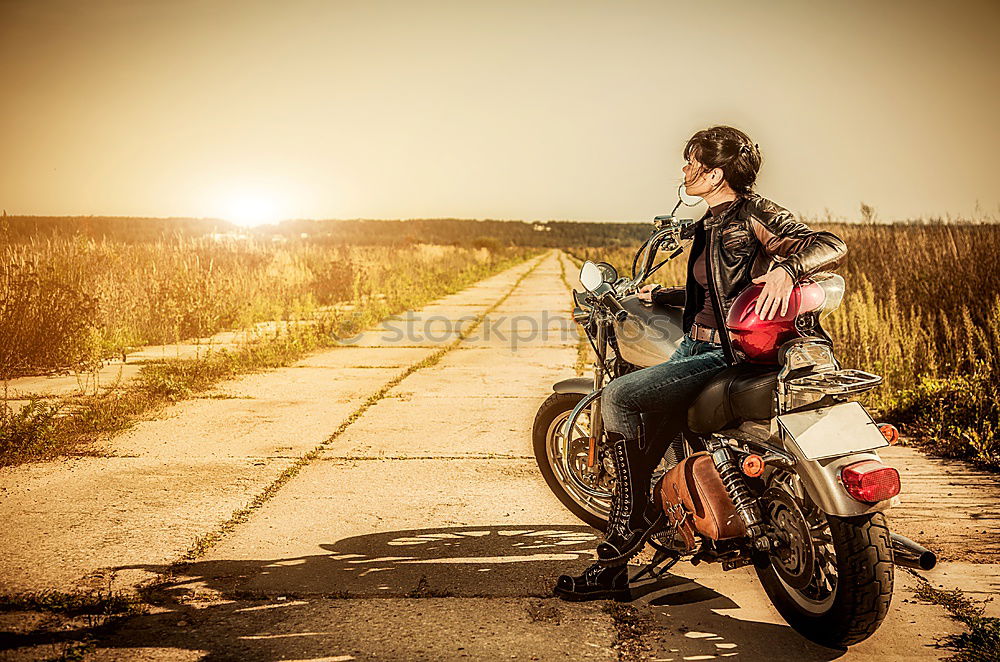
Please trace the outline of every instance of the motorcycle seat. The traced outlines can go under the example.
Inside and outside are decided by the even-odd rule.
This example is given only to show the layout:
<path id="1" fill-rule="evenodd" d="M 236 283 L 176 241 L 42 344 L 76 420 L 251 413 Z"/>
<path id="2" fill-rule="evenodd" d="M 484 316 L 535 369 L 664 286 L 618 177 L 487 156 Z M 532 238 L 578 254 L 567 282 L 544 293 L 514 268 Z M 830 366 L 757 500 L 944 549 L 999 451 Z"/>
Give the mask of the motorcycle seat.
<path id="1" fill-rule="evenodd" d="M 723 369 L 704 387 L 688 409 L 688 427 L 695 433 L 708 434 L 736 425 L 745 420 L 756 420 L 769 419 L 776 414 L 774 399 L 778 368 L 769 366 L 759 366 L 751 364 L 740 364 Z"/>

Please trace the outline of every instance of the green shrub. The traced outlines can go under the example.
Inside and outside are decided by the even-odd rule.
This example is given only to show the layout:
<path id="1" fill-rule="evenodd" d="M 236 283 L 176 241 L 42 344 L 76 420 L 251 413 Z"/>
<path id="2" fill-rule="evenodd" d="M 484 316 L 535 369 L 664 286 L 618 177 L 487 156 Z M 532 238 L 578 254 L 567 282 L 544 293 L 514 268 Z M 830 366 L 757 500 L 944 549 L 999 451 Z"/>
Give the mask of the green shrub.
<path id="1" fill-rule="evenodd" d="M 0 458 L 19 458 L 43 452 L 58 442 L 55 433 L 57 422 L 57 416 L 61 409 L 60 405 L 35 398 L 20 407 L 12 407 L 5 401 L 0 402 Z"/>
<path id="2" fill-rule="evenodd" d="M 922 376 L 916 387 L 901 392 L 897 405 L 887 412 L 887 416 L 901 425 L 903 431 L 930 439 L 935 450 L 946 456 L 971 459 L 992 466 L 1000 466 L 1000 442 L 996 435 L 998 428 L 998 384 L 985 373 L 978 372 L 971 375 L 942 378 Z"/>

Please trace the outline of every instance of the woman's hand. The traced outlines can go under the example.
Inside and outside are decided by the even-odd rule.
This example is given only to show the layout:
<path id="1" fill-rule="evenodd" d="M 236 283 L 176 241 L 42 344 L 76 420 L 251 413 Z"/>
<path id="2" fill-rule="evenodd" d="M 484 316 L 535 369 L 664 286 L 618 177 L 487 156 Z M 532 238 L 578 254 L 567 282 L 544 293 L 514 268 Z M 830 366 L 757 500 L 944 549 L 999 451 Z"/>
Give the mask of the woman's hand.
<path id="1" fill-rule="evenodd" d="M 645 303 L 652 303 L 652 292 L 660 286 L 656 284 L 646 284 L 641 288 L 637 294 L 637 298 L 641 301 Z"/>
<path id="2" fill-rule="evenodd" d="M 764 287 L 755 304 L 755 312 L 761 319 L 770 320 L 780 308 L 780 315 L 784 316 L 787 312 L 791 292 L 794 284 L 788 271 L 776 265 L 769 272 L 752 280 L 753 283 L 764 283 Z"/>

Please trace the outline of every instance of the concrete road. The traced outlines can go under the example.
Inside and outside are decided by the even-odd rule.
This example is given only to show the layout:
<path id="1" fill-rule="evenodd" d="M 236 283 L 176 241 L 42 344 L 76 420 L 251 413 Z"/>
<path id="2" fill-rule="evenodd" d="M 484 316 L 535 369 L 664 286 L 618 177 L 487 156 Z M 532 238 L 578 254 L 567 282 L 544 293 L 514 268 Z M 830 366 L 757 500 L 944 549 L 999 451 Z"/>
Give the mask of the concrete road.
<path id="1" fill-rule="evenodd" d="M 624 608 L 603 602 L 569 604 L 549 597 L 557 574 L 579 572 L 589 564 L 599 536 L 568 513 L 547 490 L 531 456 L 530 429 L 534 412 L 559 378 L 572 376 L 578 340 L 568 318 L 569 297 L 561 274 L 575 282 L 575 268 L 562 254 L 553 252 L 362 335 L 350 347 L 319 353 L 291 368 L 228 383 L 217 390 L 228 398 L 182 402 L 161 420 L 147 422 L 115 441 L 106 458 L 82 458 L 0 474 L 0 514 L 10 523 L 3 535 L 2 583 L 9 590 L 99 585 L 111 578 L 122 586 L 165 577 L 156 594 L 168 598 L 89 650 L 88 659 L 213 660 L 612 659 L 874 660 L 937 659 L 948 653 L 933 646 L 940 637 L 959 630 L 940 607 L 914 601 L 915 578 L 898 570 L 892 613 L 876 636 L 846 652 L 811 645 L 788 627 L 771 607 L 751 570 L 680 564 L 667 579 L 636 585 L 637 602 Z M 173 564 L 187 552 L 192 560 L 183 567 Z M 277 478 L 292 466 L 293 478 Z"/>

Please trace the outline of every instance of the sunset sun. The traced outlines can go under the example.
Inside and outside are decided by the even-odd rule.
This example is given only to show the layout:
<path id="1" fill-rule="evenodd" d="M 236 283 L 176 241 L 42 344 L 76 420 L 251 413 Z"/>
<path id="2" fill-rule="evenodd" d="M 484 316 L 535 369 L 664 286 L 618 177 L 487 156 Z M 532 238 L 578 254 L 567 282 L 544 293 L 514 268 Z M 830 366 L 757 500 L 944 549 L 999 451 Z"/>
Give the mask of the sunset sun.
<path id="1" fill-rule="evenodd" d="M 252 227 L 265 224 L 278 222 L 282 217 L 282 211 L 277 200 L 274 196 L 262 191 L 239 191 L 231 194 L 223 200 L 221 207 L 221 216 L 226 220 L 243 227 Z"/>

